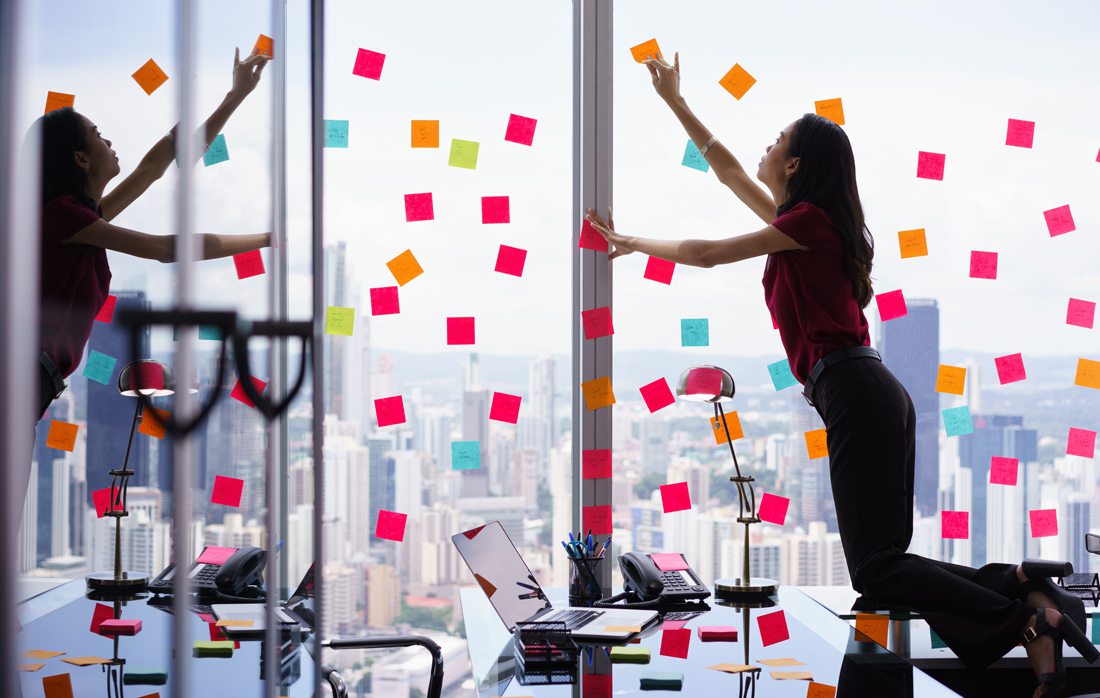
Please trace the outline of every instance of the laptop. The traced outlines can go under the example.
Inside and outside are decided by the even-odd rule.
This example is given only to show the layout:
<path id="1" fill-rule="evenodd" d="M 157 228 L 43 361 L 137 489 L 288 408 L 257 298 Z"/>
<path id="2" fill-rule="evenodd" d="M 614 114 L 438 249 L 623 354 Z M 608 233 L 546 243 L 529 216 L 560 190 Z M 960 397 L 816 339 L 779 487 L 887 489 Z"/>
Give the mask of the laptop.
<path id="1" fill-rule="evenodd" d="M 281 630 L 298 630 L 310 633 L 313 616 L 312 606 L 314 594 L 314 568 L 312 563 L 296 589 L 285 603 L 277 603 L 273 612 Z M 228 637 L 254 635 L 264 632 L 266 625 L 266 608 L 264 603 L 226 603 L 212 605 L 211 609 L 215 617 L 219 620 L 250 621 L 247 625 L 224 625 L 221 629 Z"/>
<path id="2" fill-rule="evenodd" d="M 581 607 L 554 608 L 498 520 L 483 526 L 452 536 L 452 541 L 481 588 L 508 630 L 513 633 L 517 623 L 534 621 L 565 623 L 575 639 L 616 641 L 629 639 L 657 618 L 657 611 L 625 609 L 604 609 Z"/>

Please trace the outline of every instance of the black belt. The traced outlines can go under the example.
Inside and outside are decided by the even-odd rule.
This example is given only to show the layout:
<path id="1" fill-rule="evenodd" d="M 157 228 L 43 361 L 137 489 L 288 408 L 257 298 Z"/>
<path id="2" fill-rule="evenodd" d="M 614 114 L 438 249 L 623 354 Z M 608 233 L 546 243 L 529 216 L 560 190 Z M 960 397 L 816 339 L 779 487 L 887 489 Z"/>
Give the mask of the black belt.
<path id="1" fill-rule="evenodd" d="M 62 375 L 54 362 L 47 352 L 42 351 L 40 358 L 41 367 L 45 370 L 53 385 L 54 392 L 53 399 L 57 399 L 64 391 L 67 386 Z"/>
<path id="2" fill-rule="evenodd" d="M 810 405 L 814 406 L 812 399 L 814 385 L 826 368 L 849 359 L 869 357 L 881 361 L 881 357 L 875 348 L 867 346 L 856 346 L 831 352 L 819 359 L 812 369 L 804 385 L 803 395 Z"/>

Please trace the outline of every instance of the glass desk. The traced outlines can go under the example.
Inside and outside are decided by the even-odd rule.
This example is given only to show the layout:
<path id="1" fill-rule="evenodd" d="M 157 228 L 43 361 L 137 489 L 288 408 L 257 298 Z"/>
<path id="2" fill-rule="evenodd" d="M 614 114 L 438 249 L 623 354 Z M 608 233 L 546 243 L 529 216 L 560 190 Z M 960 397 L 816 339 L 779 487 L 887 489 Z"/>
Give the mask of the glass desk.
<path id="1" fill-rule="evenodd" d="M 75 666 L 61 661 L 67 658 L 91 656 L 113 659 L 115 640 L 89 631 L 96 612 L 116 614 L 111 602 L 85 598 L 85 583 L 82 579 L 69 582 L 25 601 L 16 607 L 22 630 L 16 635 L 17 663 L 45 663 L 41 670 L 20 672 L 23 698 L 41 698 L 44 694 L 42 677 L 65 673 L 70 675 L 74 695 L 83 698 L 118 694 L 108 691 L 108 669 L 130 671 L 137 669 L 157 669 L 170 675 L 172 666 L 172 637 L 174 618 L 171 608 L 171 597 L 164 597 L 165 606 L 148 603 L 148 597 L 121 604 L 119 618 L 141 620 L 142 627 L 138 635 L 118 637 L 118 658 L 126 662 L 119 667 L 105 665 Z M 192 659 L 191 682 L 193 694 L 197 696 L 231 696 L 238 698 L 262 695 L 261 640 L 240 640 L 231 658 L 205 657 Z M 281 686 L 279 695 L 301 698 L 312 694 L 314 663 L 303 642 L 308 636 L 297 638 L 291 634 L 285 639 L 281 655 Z M 220 631 L 212 625 L 213 617 L 201 615 L 198 610 L 187 615 L 193 640 L 207 640 Z M 167 683 L 123 684 L 121 695 L 140 696 L 156 692 L 163 698 L 172 696 L 170 677 Z M 28 649 L 64 652 L 62 656 L 46 659 L 35 659 L 22 656 Z"/>

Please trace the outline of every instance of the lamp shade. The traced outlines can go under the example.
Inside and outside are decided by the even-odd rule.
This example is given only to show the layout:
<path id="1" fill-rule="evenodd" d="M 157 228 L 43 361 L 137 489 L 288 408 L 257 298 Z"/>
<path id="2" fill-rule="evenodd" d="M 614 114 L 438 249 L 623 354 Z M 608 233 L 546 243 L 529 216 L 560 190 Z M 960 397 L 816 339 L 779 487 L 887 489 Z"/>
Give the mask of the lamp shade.
<path id="1" fill-rule="evenodd" d="M 119 391 L 122 395 L 136 397 L 140 395 L 147 397 L 157 397 L 175 394 L 176 389 L 174 372 L 170 366 L 164 363 L 149 359 L 142 359 L 127 364 L 120 373 L 118 383 Z"/>
<path id="2" fill-rule="evenodd" d="M 677 397 L 689 401 L 714 403 L 731 400 L 735 393 L 735 387 L 733 379 L 730 373 L 724 369 L 714 366 L 705 365 L 686 369 L 680 376 L 677 383 L 676 392 Z"/>

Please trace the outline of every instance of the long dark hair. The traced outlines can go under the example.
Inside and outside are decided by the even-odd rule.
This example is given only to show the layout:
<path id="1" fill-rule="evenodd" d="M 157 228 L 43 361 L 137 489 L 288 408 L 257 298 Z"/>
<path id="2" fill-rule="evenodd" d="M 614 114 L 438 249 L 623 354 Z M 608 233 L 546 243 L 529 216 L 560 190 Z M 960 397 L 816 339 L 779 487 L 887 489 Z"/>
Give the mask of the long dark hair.
<path id="1" fill-rule="evenodd" d="M 816 114 L 806 113 L 796 123 L 789 140 L 789 155 L 800 159 L 796 173 L 786 182 L 786 197 L 776 214 L 781 215 L 800 202 L 809 202 L 824 210 L 841 234 L 843 244 L 845 269 L 851 279 L 853 296 L 862 308 L 869 304 L 874 294 L 870 275 L 874 254 L 874 240 L 866 224 L 857 188 L 854 156 L 849 139 L 843 129 L 834 122 Z"/>
<path id="2" fill-rule="evenodd" d="M 86 149 L 85 125 L 81 116 L 70 107 L 64 107 L 50 112 L 39 118 L 32 128 L 39 132 L 41 145 L 41 196 L 43 205 L 55 198 L 67 195 L 71 196 L 90 208 L 97 208 L 88 194 L 88 183 L 86 173 L 77 166 L 74 153 Z"/>

